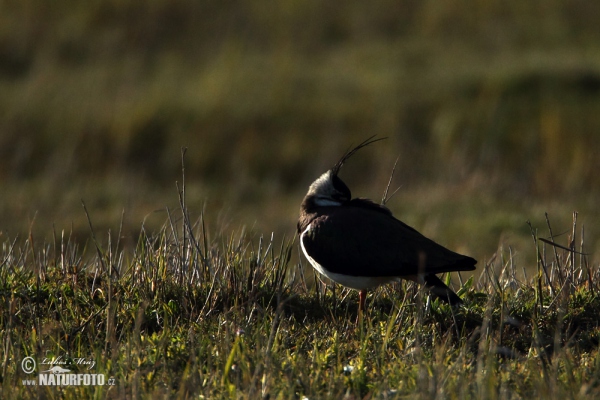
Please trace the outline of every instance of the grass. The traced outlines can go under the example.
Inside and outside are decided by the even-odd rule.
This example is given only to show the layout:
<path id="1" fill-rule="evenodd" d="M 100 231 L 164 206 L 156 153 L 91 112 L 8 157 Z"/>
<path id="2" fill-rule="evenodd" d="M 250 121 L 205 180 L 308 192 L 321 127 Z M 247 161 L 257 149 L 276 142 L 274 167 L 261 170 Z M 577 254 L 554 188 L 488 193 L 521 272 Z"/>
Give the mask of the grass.
<path id="1" fill-rule="evenodd" d="M 62 231 L 50 243 L 37 243 L 33 237 L 4 240 L 0 257 L 1 391 L 2 398 L 449 398 L 597 398 L 600 394 L 599 328 L 598 323 L 600 265 L 590 265 L 585 255 L 584 234 L 575 215 L 568 241 L 559 245 L 549 221 L 545 227 L 530 225 L 537 261 L 535 275 L 517 267 L 510 250 L 479 264 L 479 277 L 454 276 L 459 294 L 465 299 L 465 306 L 454 309 L 429 297 L 411 283 L 396 283 L 371 292 L 368 302 L 369 313 L 361 325 L 355 325 L 357 294 L 340 286 L 323 286 L 303 262 L 291 263 L 291 255 L 297 248 L 294 238 L 256 237 L 249 233 L 219 234 L 210 228 L 205 214 L 193 221 L 187 208 L 185 186 L 181 188 L 178 208 L 170 210 L 163 228 L 151 234 L 142 226 L 136 247 L 129 252 L 122 249 L 121 232 L 96 233 L 90 217 L 90 240 L 83 248 Z M 31 376 L 21 371 L 21 359 L 28 357 L 67 360 L 66 368 L 83 373 L 86 367 L 75 363 L 79 357 L 94 361 L 93 373 L 104 374 L 114 386 L 27 386 L 21 382 Z"/>
<path id="2" fill-rule="evenodd" d="M 149 5 L 129 1 L 63 2 L 52 7 L 26 0 L 0 3 L 0 169 L 0 239 L 1 397 L 257 397 L 266 394 L 283 398 L 396 397 L 451 398 L 598 397 L 598 236 L 596 224 L 586 225 L 584 250 L 581 221 L 597 220 L 600 128 L 598 3 L 545 0 L 528 3 L 503 1 L 427 3 L 382 0 L 375 5 L 356 0 L 330 7 L 307 0 L 286 0 L 274 7 L 250 1 L 228 2 L 154 1 Z M 375 133 L 390 138 L 370 154 L 354 158 L 341 173 L 356 195 L 378 199 L 398 155 L 397 196 L 388 204 L 397 216 L 437 241 L 480 260 L 476 279 L 451 277 L 466 299 L 466 307 L 455 310 L 431 301 L 410 284 L 395 284 L 370 293 L 370 314 L 362 327 L 355 327 L 356 294 L 338 286 L 325 289 L 301 259 L 291 233 L 305 187 L 349 146 Z M 23 386 L 20 360 L 29 355 L 94 359 L 94 371 L 116 379 L 112 387 L 47 388 Z M 180 146 L 189 146 L 185 202 L 171 195 L 180 170 Z M 571 249 L 568 231 L 589 259 L 539 240 L 550 237 L 545 212 L 552 214 L 554 241 Z M 578 224 L 570 222 L 573 209 L 580 211 Z"/>

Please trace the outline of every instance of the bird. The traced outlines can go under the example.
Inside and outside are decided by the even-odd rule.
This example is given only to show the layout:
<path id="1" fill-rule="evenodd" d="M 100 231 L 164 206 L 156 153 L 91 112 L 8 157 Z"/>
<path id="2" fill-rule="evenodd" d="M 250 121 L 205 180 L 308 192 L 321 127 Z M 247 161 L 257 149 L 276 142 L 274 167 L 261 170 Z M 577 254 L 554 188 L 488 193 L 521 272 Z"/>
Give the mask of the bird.
<path id="1" fill-rule="evenodd" d="M 361 143 L 345 152 L 336 164 L 316 179 L 310 186 L 301 204 L 297 226 L 302 252 L 314 269 L 331 280 L 359 292 L 358 319 L 362 316 L 368 289 L 403 279 L 413 281 L 424 286 L 435 296 L 453 306 L 463 304 L 461 298 L 446 285 L 436 274 L 458 271 L 474 271 L 477 261 L 471 257 L 459 254 L 446 248 L 421 234 L 415 229 L 396 218 L 386 206 L 365 198 L 352 198 L 351 191 L 339 176 L 340 168 L 359 150 L 382 139 L 372 136 Z"/>

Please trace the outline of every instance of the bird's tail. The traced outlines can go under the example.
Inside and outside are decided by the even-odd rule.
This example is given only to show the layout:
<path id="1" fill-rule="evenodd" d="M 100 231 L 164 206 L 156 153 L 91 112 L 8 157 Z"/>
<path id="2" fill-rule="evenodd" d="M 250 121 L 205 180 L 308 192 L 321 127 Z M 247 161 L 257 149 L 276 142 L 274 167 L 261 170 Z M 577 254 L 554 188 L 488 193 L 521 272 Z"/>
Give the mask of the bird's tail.
<path id="1" fill-rule="evenodd" d="M 453 306 L 462 304 L 463 302 L 457 294 L 455 293 L 443 282 L 434 274 L 429 274 L 424 276 L 423 277 L 425 286 L 437 297 Z"/>

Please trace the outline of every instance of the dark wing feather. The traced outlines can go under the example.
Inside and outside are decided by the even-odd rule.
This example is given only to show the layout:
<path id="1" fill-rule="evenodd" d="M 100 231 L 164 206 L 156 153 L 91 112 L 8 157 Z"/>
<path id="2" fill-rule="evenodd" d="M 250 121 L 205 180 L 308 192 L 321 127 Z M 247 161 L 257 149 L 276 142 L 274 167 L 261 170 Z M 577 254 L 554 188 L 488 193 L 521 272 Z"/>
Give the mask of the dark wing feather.
<path id="1" fill-rule="evenodd" d="M 459 296 L 455 293 L 442 281 L 434 274 L 429 274 L 424 277 L 425 285 L 434 295 L 445 301 L 451 305 L 458 305 L 463 303 Z"/>
<path id="2" fill-rule="evenodd" d="M 329 271 L 354 276 L 382 276 L 399 277 L 419 274 L 433 274 L 453 271 L 474 270 L 476 261 L 469 257 L 458 254 L 447 249 L 422 235 L 417 231 L 386 213 L 362 207 L 330 207 L 327 213 L 316 218 L 311 222 L 311 229 L 303 238 L 303 245 L 310 256 Z"/>
<path id="3" fill-rule="evenodd" d="M 346 203 L 344 207 L 355 207 L 372 210 L 373 211 L 379 212 L 392 217 L 392 212 L 384 205 L 378 204 L 369 199 L 363 198 L 355 198 Z"/>

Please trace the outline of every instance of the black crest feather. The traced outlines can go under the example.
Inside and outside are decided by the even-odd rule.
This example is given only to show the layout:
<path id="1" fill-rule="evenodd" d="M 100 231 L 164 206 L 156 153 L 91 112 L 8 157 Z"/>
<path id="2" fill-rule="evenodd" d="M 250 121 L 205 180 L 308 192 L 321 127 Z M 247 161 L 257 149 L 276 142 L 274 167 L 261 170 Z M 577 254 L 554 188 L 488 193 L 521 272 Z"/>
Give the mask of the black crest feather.
<path id="1" fill-rule="evenodd" d="M 376 135 L 373 135 L 362 142 L 356 146 L 348 150 L 340 159 L 331 169 L 334 175 L 337 176 L 341 168 L 346 161 L 360 149 L 369 145 L 375 142 L 382 140 L 387 139 L 386 137 L 380 138 L 375 139 Z"/>

